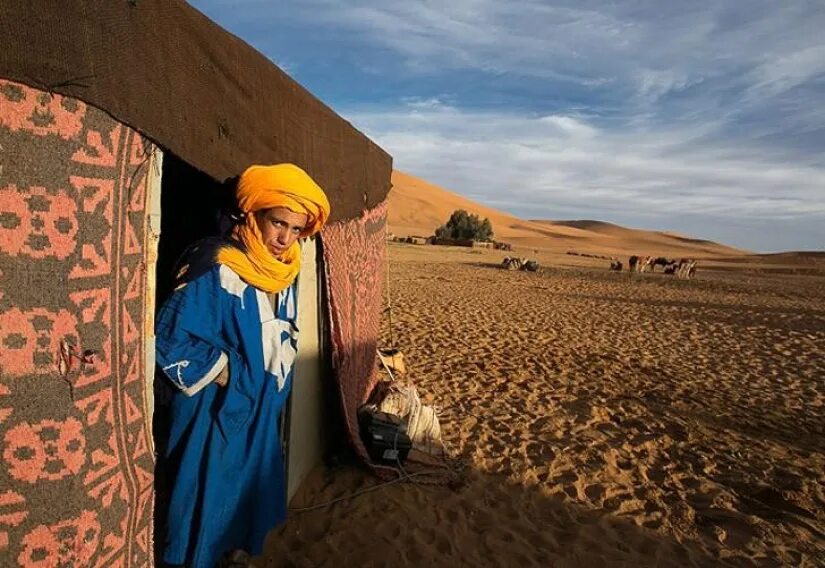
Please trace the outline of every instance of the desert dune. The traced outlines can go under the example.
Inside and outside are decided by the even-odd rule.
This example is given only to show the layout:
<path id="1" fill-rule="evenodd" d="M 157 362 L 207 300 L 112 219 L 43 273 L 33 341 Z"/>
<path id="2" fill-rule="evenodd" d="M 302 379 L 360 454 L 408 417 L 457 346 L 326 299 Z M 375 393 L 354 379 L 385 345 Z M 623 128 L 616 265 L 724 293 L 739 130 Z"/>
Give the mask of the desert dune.
<path id="1" fill-rule="evenodd" d="M 490 219 L 497 239 L 520 247 L 557 252 L 573 251 L 621 256 L 640 254 L 671 256 L 714 257 L 738 257 L 748 252 L 713 242 L 668 232 L 649 231 L 627 228 L 606 222 L 587 220 L 572 221 L 524 220 L 480 204 L 416 177 L 396 170 L 392 177 L 393 186 L 389 195 L 390 207 L 388 221 L 390 231 L 397 235 L 410 236 L 415 235 L 428 236 L 448 220 L 451 213 L 459 208 Z"/>

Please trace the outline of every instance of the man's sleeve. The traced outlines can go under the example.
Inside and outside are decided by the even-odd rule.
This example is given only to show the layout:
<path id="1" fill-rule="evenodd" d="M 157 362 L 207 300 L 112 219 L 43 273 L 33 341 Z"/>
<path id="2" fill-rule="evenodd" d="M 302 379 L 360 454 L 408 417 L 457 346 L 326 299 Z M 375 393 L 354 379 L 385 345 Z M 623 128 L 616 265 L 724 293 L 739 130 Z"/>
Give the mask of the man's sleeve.
<path id="1" fill-rule="evenodd" d="M 173 384 L 188 396 L 193 396 L 215 380 L 221 371 L 227 366 L 228 356 L 222 348 L 221 336 L 222 292 L 216 275 L 218 270 L 211 270 L 173 292 L 158 314 L 156 326 L 156 356 L 158 364 Z"/>

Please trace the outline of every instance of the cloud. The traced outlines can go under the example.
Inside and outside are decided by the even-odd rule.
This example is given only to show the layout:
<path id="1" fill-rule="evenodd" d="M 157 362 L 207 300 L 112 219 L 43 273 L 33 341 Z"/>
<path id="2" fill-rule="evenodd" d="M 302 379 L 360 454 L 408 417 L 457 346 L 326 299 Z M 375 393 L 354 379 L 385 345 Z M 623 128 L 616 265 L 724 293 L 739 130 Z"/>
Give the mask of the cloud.
<path id="1" fill-rule="evenodd" d="M 408 107 L 412 109 L 434 109 L 446 106 L 446 103 L 443 97 L 420 98 L 418 97 L 407 97 L 402 99 L 402 102 Z"/>
<path id="2" fill-rule="evenodd" d="M 817 77 L 825 77 L 825 43 L 823 44 L 804 48 L 794 52 L 773 57 L 755 68 L 751 74 L 753 82 L 749 90 L 751 95 L 764 97 L 786 92 Z"/>
<path id="3" fill-rule="evenodd" d="M 690 78 L 686 73 L 679 73 L 672 70 L 656 71 L 648 69 L 641 69 L 638 73 L 638 93 L 640 97 L 650 100 L 656 100 L 665 95 L 684 90 L 689 87 L 702 83 L 704 79 L 701 77 Z"/>
<path id="4" fill-rule="evenodd" d="M 560 132 L 573 137 L 591 137 L 598 133 L 596 129 L 590 126 L 581 120 L 570 116 L 550 115 L 539 118 L 538 120 L 543 123 L 555 126 Z"/>
<path id="5" fill-rule="evenodd" d="M 458 0 L 449 3 L 364 1 L 347 2 L 303 1 L 295 16 L 313 25 L 351 31 L 363 41 L 392 49 L 402 56 L 403 63 L 429 73 L 437 59 L 437 70 L 464 68 L 500 71 L 534 77 L 566 79 L 588 85 L 610 83 L 611 78 L 630 84 L 637 93 L 668 92 L 712 77 L 752 69 L 754 85 L 773 80 L 776 68 L 790 86 L 796 76 L 804 80 L 810 67 L 821 67 L 821 48 L 808 45 L 825 23 L 825 10 L 816 2 L 799 2 L 784 7 L 773 2 L 755 1 L 735 5 L 711 0 L 665 5 L 658 1 L 626 2 L 544 2 L 540 1 Z"/>
<path id="6" fill-rule="evenodd" d="M 708 221 L 707 232 L 721 234 L 709 221 L 746 220 L 758 224 L 825 221 L 825 200 L 822 195 L 825 166 L 792 165 L 773 160 L 769 154 L 745 151 L 730 157 L 725 148 L 693 143 L 692 132 L 654 130 L 626 132 L 605 131 L 577 117 L 554 116 L 542 117 L 466 111 L 441 105 L 436 108 L 391 110 L 379 112 L 354 112 L 345 116 L 395 156 L 395 167 L 525 217 L 560 218 L 560 212 L 591 218 L 593 210 L 616 219 L 638 219 L 661 228 L 680 229 L 680 218 L 690 218 L 692 229 L 702 217 Z"/>

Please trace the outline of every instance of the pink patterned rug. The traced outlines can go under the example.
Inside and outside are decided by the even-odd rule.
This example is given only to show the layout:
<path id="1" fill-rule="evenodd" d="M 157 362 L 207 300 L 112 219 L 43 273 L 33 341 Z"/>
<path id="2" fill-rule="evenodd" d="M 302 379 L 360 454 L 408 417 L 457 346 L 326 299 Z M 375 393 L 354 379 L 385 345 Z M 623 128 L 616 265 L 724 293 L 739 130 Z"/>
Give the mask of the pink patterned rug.
<path id="1" fill-rule="evenodd" d="M 0 566 L 52 567 L 56 566 L 141 567 L 152 564 L 153 471 L 154 467 L 144 387 L 145 243 L 147 159 L 153 147 L 136 132 L 83 102 L 0 79 L 0 145 L 3 155 L 0 176 Z"/>

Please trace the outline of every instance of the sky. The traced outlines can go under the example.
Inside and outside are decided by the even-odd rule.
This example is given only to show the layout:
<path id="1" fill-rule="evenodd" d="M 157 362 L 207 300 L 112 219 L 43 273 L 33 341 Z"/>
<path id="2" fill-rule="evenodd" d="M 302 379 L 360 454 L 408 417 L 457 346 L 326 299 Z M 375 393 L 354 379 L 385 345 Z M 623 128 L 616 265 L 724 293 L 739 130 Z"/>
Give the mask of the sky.
<path id="1" fill-rule="evenodd" d="M 373 0 L 356 1 L 192 0 L 190 4 L 254 47 L 393 156 L 394 167 L 469 198 L 526 219 L 596 219 L 638 228 L 674 231 L 755 251 L 825 250 L 825 1 L 693 0 L 689 2 L 581 0 L 570 1 L 488 0 L 415 1 Z"/>

